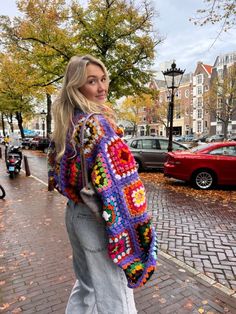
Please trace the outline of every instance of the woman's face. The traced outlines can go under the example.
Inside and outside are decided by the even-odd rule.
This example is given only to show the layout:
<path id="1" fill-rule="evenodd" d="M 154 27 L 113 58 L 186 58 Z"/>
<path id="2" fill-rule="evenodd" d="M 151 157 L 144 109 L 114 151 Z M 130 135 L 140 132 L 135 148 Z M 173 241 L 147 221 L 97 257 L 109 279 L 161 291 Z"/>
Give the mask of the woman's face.
<path id="1" fill-rule="evenodd" d="M 108 79 L 100 66 L 93 64 L 88 64 L 86 69 L 87 71 L 87 77 L 86 82 L 83 86 L 79 88 L 80 92 L 89 100 L 96 103 L 101 104 L 103 104 L 106 100 L 107 95 L 108 91 L 108 85 L 109 87 Z"/>

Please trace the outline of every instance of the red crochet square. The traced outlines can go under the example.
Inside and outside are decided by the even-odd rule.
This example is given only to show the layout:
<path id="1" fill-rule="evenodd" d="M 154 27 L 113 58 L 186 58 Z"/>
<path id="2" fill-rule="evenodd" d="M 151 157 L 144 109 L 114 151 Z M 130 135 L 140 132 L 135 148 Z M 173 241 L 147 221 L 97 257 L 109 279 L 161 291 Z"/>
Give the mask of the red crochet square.
<path id="1" fill-rule="evenodd" d="M 128 174 L 129 175 L 134 171 L 136 170 L 136 166 L 134 158 L 129 149 L 127 145 L 119 138 L 113 138 L 109 143 L 107 146 L 107 152 L 111 162 L 112 166 L 112 168 L 118 179 L 127 175 Z"/>
<path id="2" fill-rule="evenodd" d="M 139 180 L 138 180 L 123 188 L 125 189 L 123 189 L 125 199 L 126 199 L 127 206 L 132 217 L 133 216 L 138 216 L 144 213 L 146 209 L 147 205 L 146 204 L 145 190 L 143 185 L 141 181 Z"/>

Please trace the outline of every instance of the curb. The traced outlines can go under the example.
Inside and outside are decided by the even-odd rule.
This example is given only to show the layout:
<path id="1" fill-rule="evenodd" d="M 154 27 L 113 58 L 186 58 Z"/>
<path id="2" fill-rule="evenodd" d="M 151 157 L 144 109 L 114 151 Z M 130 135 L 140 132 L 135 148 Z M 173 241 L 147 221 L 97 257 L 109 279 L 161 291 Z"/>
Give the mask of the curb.
<path id="1" fill-rule="evenodd" d="M 235 298 L 236 301 L 236 291 L 225 286 L 219 283 L 211 278 L 200 272 L 188 265 L 163 251 L 159 250 L 158 254 L 159 254 L 163 257 L 186 270 L 192 274 L 196 279 L 196 280 L 200 279 L 204 281 L 211 286 L 219 290 L 228 296 Z"/>

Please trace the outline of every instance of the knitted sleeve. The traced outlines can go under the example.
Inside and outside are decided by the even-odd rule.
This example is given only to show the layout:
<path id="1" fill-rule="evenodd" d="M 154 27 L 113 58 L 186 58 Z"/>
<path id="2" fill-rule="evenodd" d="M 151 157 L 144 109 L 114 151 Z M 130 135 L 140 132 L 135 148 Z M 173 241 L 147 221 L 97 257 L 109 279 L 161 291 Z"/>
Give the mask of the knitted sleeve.
<path id="1" fill-rule="evenodd" d="M 100 122 L 104 135 L 100 140 L 96 148 L 96 152 L 91 167 L 91 176 L 92 182 L 103 203 L 103 217 L 106 223 L 106 228 L 109 242 L 108 247 L 108 253 L 113 262 L 124 270 L 127 278 L 129 287 L 134 288 L 141 286 L 149 279 L 156 266 L 157 252 L 156 234 L 151 224 L 151 218 L 147 211 L 147 205 L 144 185 L 141 181 L 138 174 L 134 158 L 125 142 L 118 136 L 111 125 L 106 119 L 102 118 Z"/>

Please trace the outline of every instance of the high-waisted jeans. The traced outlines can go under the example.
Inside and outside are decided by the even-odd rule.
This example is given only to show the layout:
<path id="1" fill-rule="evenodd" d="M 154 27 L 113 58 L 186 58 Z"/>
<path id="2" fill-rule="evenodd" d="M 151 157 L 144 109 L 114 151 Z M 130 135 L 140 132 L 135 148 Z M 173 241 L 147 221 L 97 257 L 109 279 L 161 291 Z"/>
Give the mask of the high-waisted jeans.
<path id="1" fill-rule="evenodd" d="M 115 265 L 108 256 L 107 251 L 107 239 L 105 231 L 105 226 L 103 222 L 98 222 L 94 215 L 86 205 L 82 204 L 75 204 L 69 200 L 66 210 L 66 225 L 73 252 L 73 262 L 75 274 L 77 279 L 70 295 L 66 309 L 66 314 L 137 314 L 135 306 L 133 294 L 133 290 L 127 287 L 127 280 L 122 269 Z"/>

